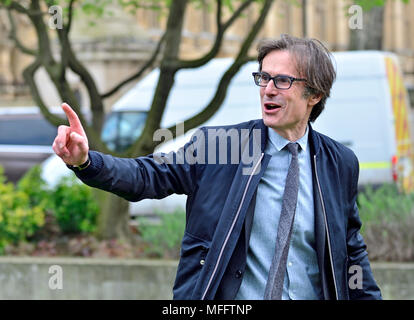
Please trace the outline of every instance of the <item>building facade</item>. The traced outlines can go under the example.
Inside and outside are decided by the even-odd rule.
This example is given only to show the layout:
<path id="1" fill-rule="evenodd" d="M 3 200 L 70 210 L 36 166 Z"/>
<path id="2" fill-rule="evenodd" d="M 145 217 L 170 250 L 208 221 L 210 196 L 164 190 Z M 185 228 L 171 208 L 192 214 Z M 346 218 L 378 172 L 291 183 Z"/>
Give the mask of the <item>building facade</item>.
<path id="1" fill-rule="evenodd" d="M 166 15 L 161 12 L 148 9 L 140 9 L 134 14 L 128 12 L 114 4 L 108 9 L 111 13 L 100 19 L 79 15 L 73 24 L 72 36 L 74 49 L 78 57 L 87 67 L 95 79 L 100 90 L 104 93 L 120 81 L 132 74 L 144 63 L 156 46 L 156 42 L 162 34 L 166 21 Z M 349 11 L 352 4 L 350 0 L 277 0 L 273 4 L 258 38 L 278 37 L 281 33 L 317 38 L 333 51 L 348 50 L 350 43 L 351 31 L 351 20 L 356 18 L 355 13 Z M 388 0 L 384 8 L 384 21 L 382 27 L 382 49 L 394 52 L 399 55 L 408 87 L 414 87 L 414 20 L 414 0 L 406 4 L 401 1 Z M 0 105 L 32 105 L 29 89 L 24 82 L 22 71 L 32 61 L 32 57 L 21 53 L 9 37 L 10 27 L 6 11 L 0 9 Z M 214 39 L 216 30 L 214 1 L 206 0 L 197 6 L 189 6 L 186 12 L 182 44 L 179 52 L 183 59 L 195 59 L 209 50 Z M 245 13 L 228 31 L 219 54 L 220 57 L 234 56 L 258 14 L 258 7 L 253 5 Z M 40 70 L 36 75 L 36 80 L 43 85 L 38 87 L 47 105 L 60 105 L 60 99 L 44 71 Z M 36 36 L 28 20 L 17 16 L 18 37 L 28 46 L 34 47 L 36 43 Z M 89 102 L 86 93 L 79 80 L 74 74 L 69 73 L 69 79 L 74 89 L 78 91 L 82 104 L 87 107 Z M 119 96 L 134 84 L 130 84 L 107 101 L 108 109 Z M 252 56 L 256 54 L 254 45 L 251 49 Z M 362 13 L 362 27 L 363 29 L 365 12 Z"/>

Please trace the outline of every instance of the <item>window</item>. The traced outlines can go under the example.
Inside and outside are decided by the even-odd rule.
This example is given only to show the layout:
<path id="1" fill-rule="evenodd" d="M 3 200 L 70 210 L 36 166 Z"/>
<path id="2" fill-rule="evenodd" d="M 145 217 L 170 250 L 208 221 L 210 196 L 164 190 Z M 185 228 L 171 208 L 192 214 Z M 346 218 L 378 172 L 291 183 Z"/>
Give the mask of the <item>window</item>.
<path id="1" fill-rule="evenodd" d="M 108 148 L 114 151 L 120 152 L 124 151 L 133 144 L 133 143 L 141 134 L 145 125 L 146 116 L 147 116 L 146 112 L 126 111 L 114 112 L 110 114 L 105 122 L 102 132 L 101 138 L 106 143 Z"/>

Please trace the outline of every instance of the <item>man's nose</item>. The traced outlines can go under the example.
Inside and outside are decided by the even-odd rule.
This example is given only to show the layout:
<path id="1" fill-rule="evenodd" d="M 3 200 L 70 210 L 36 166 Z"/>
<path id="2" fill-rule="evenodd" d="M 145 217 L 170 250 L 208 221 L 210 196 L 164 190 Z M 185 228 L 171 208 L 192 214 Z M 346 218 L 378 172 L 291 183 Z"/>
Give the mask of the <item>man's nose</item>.
<path id="1" fill-rule="evenodd" d="M 276 95 L 279 93 L 279 89 L 277 88 L 276 87 L 273 80 L 270 80 L 264 89 L 264 93 L 271 96 Z"/>

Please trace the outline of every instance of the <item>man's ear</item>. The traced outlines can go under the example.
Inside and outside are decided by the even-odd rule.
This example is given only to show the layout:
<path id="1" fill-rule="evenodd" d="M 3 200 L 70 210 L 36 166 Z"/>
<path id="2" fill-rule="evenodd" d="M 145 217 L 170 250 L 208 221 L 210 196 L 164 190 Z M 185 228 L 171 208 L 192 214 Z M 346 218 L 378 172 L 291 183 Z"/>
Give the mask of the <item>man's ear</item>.
<path id="1" fill-rule="evenodd" d="M 318 94 L 320 95 L 312 95 L 309 97 L 308 106 L 311 106 L 312 107 L 318 103 L 322 98 L 322 94 Z"/>

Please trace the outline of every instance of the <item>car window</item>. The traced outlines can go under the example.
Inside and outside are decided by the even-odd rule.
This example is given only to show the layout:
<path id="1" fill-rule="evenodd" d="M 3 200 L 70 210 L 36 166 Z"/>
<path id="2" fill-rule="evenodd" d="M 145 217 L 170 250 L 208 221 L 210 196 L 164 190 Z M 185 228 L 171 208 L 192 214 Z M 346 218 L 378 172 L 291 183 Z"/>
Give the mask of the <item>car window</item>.
<path id="1" fill-rule="evenodd" d="M 57 134 L 57 128 L 49 123 L 47 120 L 31 116 L 22 116 L 18 117 L 12 116 L 7 116 L 0 119 L 0 144 L 11 145 L 30 145 L 51 146 Z"/>
<path id="2" fill-rule="evenodd" d="M 121 152 L 126 150 L 141 134 L 144 127 L 147 114 L 146 112 L 138 111 L 125 111 L 121 112 L 114 112 L 110 113 L 104 124 L 101 136 L 102 140 L 106 143 L 108 148 L 114 151 Z"/>

